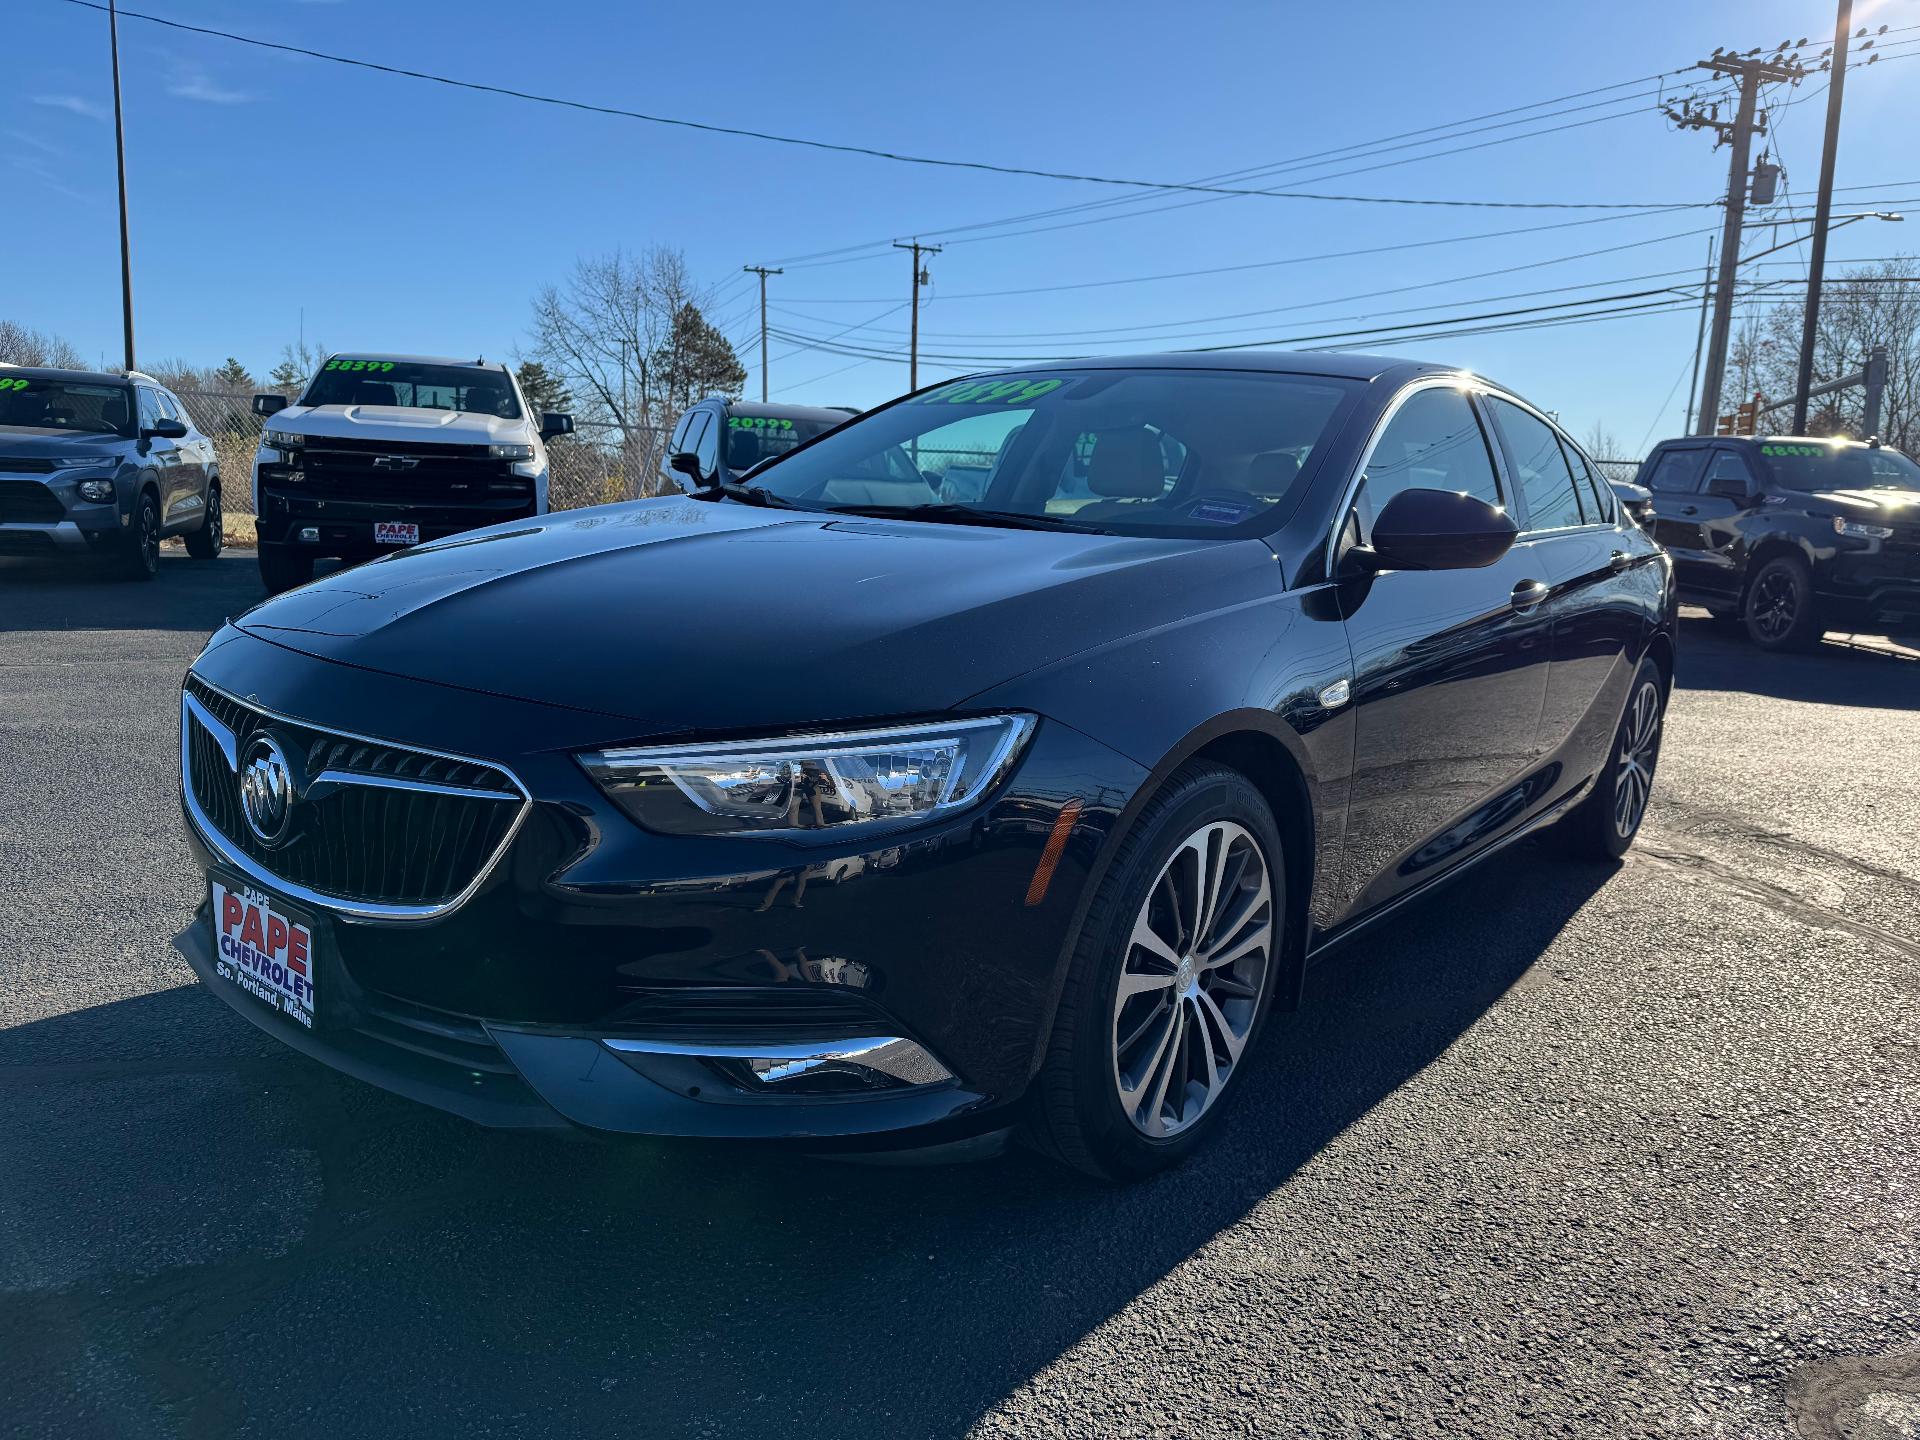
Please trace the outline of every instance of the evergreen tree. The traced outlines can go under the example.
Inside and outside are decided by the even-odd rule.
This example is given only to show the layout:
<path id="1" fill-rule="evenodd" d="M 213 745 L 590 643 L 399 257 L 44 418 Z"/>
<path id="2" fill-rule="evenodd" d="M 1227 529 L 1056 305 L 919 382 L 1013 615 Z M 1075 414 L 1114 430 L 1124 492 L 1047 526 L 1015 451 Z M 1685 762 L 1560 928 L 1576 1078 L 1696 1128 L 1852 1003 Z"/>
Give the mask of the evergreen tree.
<path id="1" fill-rule="evenodd" d="M 551 372 L 538 360 L 526 360 L 519 365 L 515 373 L 530 410 L 537 416 L 546 412 L 572 413 L 574 406 L 573 398 L 565 381 Z"/>
<path id="2" fill-rule="evenodd" d="M 728 340 L 708 322 L 697 306 L 690 301 L 682 304 L 674 313 L 668 339 L 652 353 L 651 364 L 655 380 L 674 408 L 681 409 L 714 392 L 737 398 L 746 383 L 746 371 Z"/>

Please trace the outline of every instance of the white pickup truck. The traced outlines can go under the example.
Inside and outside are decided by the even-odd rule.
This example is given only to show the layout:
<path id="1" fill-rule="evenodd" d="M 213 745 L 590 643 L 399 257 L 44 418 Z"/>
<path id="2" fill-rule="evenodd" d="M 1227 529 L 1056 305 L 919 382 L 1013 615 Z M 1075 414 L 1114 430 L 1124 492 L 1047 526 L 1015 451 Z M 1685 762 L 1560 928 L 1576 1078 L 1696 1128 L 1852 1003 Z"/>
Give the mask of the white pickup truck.
<path id="1" fill-rule="evenodd" d="M 572 417 L 555 413 L 532 416 L 512 372 L 504 364 L 431 357 L 353 353 L 328 356 L 294 405 L 278 394 L 255 395 L 253 407 L 266 423 L 252 472 L 260 573 L 270 594 L 310 580 L 316 558 L 333 557 L 358 562 L 393 549 L 491 524 L 545 513 L 548 506 L 548 438 L 573 431 Z"/>

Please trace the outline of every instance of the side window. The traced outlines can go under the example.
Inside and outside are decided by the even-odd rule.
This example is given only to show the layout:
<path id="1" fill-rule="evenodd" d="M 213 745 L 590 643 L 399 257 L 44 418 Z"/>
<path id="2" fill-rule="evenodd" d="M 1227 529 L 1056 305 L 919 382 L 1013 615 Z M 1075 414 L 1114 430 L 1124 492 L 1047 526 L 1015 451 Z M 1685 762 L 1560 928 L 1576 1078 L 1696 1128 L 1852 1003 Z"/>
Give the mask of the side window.
<path id="1" fill-rule="evenodd" d="M 667 450 L 669 456 L 681 453 L 687 448 L 684 443 L 692 421 L 696 412 L 690 411 L 681 416 L 671 435 Z"/>
<path id="2" fill-rule="evenodd" d="M 152 426 L 164 417 L 159 394 L 149 386 L 141 386 L 137 389 L 139 426 L 143 429 Z"/>
<path id="3" fill-rule="evenodd" d="M 1509 462 L 1510 469 L 1526 499 L 1529 530 L 1540 531 L 1581 525 L 1584 519 L 1572 475 L 1553 429 L 1544 421 L 1513 404 L 1496 397 L 1489 397 L 1490 410 Z"/>
<path id="4" fill-rule="evenodd" d="M 1373 519 L 1395 495 L 1410 489 L 1431 489 L 1468 493 L 1496 507 L 1504 503 L 1486 439 L 1465 392 L 1451 388 L 1431 387 L 1414 392 L 1394 413 L 1371 453 L 1355 504 L 1361 539 L 1370 542 Z"/>
<path id="5" fill-rule="evenodd" d="M 691 437 L 691 444 L 698 458 L 701 476 L 710 478 L 717 473 L 719 458 L 719 429 L 710 413 L 702 412 L 697 433 Z"/>
<path id="6" fill-rule="evenodd" d="M 1657 459 L 1645 483 L 1648 489 L 1659 492 L 1694 493 L 1700 488 L 1706 457 L 1705 449 L 1696 447 L 1668 450 Z"/>
<path id="7" fill-rule="evenodd" d="M 1583 511 L 1590 523 L 1611 523 L 1614 517 L 1614 506 L 1611 488 L 1577 447 L 1562 433 L 1560 438 L 1564 455 L 1575 476 Z"/>
<path id="8" fill-rule="evenodd" d="M 1716 450 L 1706 474 L 1706 488 L 1710 490 L 1716 481 L 1731 481 L 1743 496 L 1751 494 L 1759 488 L 1754 481 L 1751 469 L 1744 458 L 1736 452 L 1725 450 Z"/>

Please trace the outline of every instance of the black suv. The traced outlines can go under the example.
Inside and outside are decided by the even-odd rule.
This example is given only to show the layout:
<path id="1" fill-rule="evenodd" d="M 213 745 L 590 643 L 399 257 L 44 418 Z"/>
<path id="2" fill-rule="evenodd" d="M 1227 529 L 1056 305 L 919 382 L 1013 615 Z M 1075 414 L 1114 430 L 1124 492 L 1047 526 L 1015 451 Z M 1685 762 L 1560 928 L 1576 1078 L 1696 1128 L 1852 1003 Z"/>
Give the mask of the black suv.
<path id="1" fill-rule="evenodd" d="M 735 400 L 716 394 L 691 406 L 676 423 L 663 459 L 665 477 L 684 489 L 710 488 L 736 482 L 761 462 L 780 456 L 860 413 L 851 407 L 816 407 Z"/>
<path id="2" fill-rule="evenodd" d="M 1901 632 L 1920 627 L 1920 467 L 1899 451 L 1876 444 L 1798 437 L 1678 439 L 1663 442 L 1644 460 L 1637 479 L 1653 496 L 1652 534 L 1672 555 L 1681 596 L 1731 623 L 1740 621 L 1755 644 L 1769 650 L 1810 647 L 1830 627 Z"/>
<path id="3" fill-rule="evenodd" d="M 111 558 L 130 578 L 153 579 L 162 537 L 179 534 L 194 558 L 213 559 L 222 549 L 220 478 L 213 443 L 195 427 L 177 397 L 149 376 L 0 365 L 0 555 L 48 556 L 91 553 Z"/>

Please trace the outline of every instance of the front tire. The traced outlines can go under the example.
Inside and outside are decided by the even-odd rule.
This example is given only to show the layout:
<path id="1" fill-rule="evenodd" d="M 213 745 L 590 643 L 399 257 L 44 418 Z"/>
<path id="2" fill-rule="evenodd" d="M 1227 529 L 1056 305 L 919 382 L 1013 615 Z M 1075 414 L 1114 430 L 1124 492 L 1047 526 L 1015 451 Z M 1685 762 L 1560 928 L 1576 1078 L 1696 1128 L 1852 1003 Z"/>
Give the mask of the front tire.
<path id="1" fill-rule="evenodd" d="M 1608 760 L 1591 793 L 1576 806 L 1556 828 L 1564 850 L 1575 857 L 1617 860 L 1633 844 L 1648 807 L 1662 739 L 1668 687 L 1656 662 L 1644 658 L 1635 675 Z"/>
<path id="2" fill-rule="evenodd" d="M 130 581 L 152 581 L 157 575 L 161 535 L 158 502 L 151 493 L 143 492 L 138 498 L 129 529 L 123 538 L 122 574 Z"/>
<path id="3" fill-rule="evenodd" d="M 1815 600 L 1810 570 L 1805 560 L 1796 555 L 1782 555 L 1768 561 L 1755 573 L 1747 594 L 1744 615 L 1748 638 L 1760 649 L 1771 652 L 1806 650 L 1817 644 L 1824 633 L 1815 616 Z"/>
<path id="4" fill-rule="evenodd" d="M 1099 886 L 1074 953 L 1022 1139 L 1060 1162 L 1104 1180 L 1132 1180 L 1179 1163 L 1217 1131 L 1260 1032 L 1287 960 L 1285 870 L 1281 837 L 1265 799 L 1244 775 L 1216 764 L 1193 763 L 1180 770 L 1140 814 Z"/>
<path id="5" fill-rule="evenodd" d="M 312 580 L 314 565 L 313 557 L 290 547 L 262 542 L 258 547 L 258 564 L 263 585 L 269 595 L 275 595 Z"/>
<path id="6" fill-rule="evenodd" d="M 198 560 L 210 560 L 218 557 L 224 547 L 224 528 L 219 481 L 215 480 L 210 483 L 207 495 L 203 523 L 199 529 L 186 535 L 184 542 L 189 556 Z"/>

